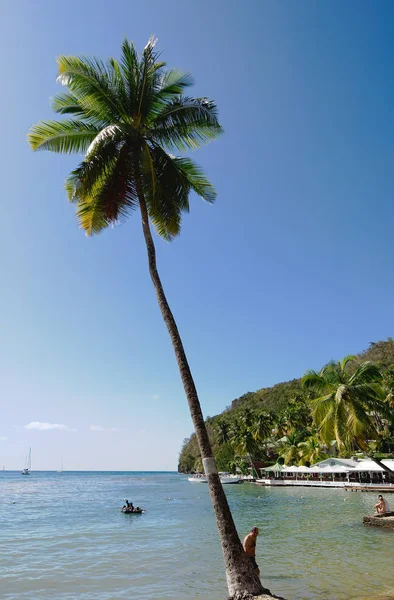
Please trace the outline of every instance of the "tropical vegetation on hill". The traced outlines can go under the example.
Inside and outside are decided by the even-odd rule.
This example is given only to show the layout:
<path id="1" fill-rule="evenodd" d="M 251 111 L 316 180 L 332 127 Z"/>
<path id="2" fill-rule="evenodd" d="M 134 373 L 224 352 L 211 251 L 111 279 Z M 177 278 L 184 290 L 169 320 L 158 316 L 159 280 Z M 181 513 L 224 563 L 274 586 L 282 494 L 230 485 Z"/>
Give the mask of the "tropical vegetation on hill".
<path id="1" fill-rule="evenodd" d="M 329 455 L 350 456 L 357 452 L 380 453 L 389 453 L 394 450 L 394 341 L 390 337 L 385 341 L 371 343 L 368 349 L 356 356 L 348 356 L 339 362 L 331 362 L 324 366 L 320 372 L 308 371 L 300 379 L 278 384 L 271 388 L 263 388 L 255 392 L 249 392 L 237 399 L 220 415 L 207 418 L 206 423 L 217 463 L 220 470 L 247 473 L 261 463 L 270 464 L 278 459 L 285 464 L 309 465 L 324 459 Z M 184 441 L 179 460 L 179 472 L 201 471 L 202 466 L 194 434 L 193 435 Z"/>

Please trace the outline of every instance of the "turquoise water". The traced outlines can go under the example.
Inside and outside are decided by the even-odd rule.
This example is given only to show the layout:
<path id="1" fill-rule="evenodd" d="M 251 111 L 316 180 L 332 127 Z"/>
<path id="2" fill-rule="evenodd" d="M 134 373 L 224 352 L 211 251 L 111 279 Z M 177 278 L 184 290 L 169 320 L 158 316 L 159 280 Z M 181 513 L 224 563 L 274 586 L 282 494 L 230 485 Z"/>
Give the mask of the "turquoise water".
<path id="1" fill-rule="evenodd" d="M 157 600 L 167 598 L 178 600 L 225 600 L 226 590 L 221 551 L 206 485 L 188 483 L 187 477 L 172 473 L 56 473 L 34 472 L 27 478 L 15 473 L 0 473 L 0 588 L 2 600 L 111 600 L 129 598 Z M 240 535 L 244 536 L 253 524 L 261 528 L 257 546 L 257 557 L 265 587 L 289 600 L 343 600 L 367 598 L 394 598 L 394 532 L 362 527 L 362 517 L 370 511 L 376 495 L 325 489 L 268 489 L 249 484 L 226 486 L 226 491 Z M 125 497 L 148 510 L 147 514 L 127 516 L 118 512 Z"/>

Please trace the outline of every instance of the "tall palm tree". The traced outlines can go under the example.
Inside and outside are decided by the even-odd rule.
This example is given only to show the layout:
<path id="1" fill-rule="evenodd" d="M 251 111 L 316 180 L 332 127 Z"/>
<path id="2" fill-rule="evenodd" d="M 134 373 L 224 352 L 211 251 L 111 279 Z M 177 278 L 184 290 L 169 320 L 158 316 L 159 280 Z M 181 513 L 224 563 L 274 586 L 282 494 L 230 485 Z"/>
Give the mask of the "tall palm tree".
<path id="1" fill-rule="evenodd" d="M 386 413 L 387 406 L 380 399 L 381 392 L 379 384 L 382 378 L 379 368 L 371 362 L 362 362 L 353 372 L 349 368 L 349 363 L 357 360 L 355 356 L 347 356 L 340 362 L 329 362 L 318 374 L 314 371 L 309 371 L 303 376 L 302 383 L 304 387 L 316 393 L 318 397 L 311 401 L 313 419 L 323 443 L 330 444 L 331 440 L 336 440 L 339 453 L 350 451 L 355 447 L 366 450 L 368 446 L 366 439 L 377 439 L 378 435 L 373 418 L 375 412 L 382 414 Z"/>
<path id="2" fill-rule="evenodd" d="M 125 40 L 122 45 L 120 62 L 111 57 L 106 63 L 97 58 L 58 57 L 59 75 L 57 80 L 69 90 L 54 97 L 53 111 L 68 116 L 66 120 L 41 122 L 31 128 L 28 139 L 33 150 L 47 150 L 60 153 L 84 153 L 84 159 L 66 180 L 66 190 L 70 201 L 75 203 L 79 224 L 88 236 L 98 233 L 108 226 L 123 221 L 136 209 L 140 211 L 143 233 L 147 249 L 149 269 L 160 309 L 170 335 L 191 413 L 208 482 L 222 545 L 230 595 L 245 592 L 257 594 L 263 589 L 243 551 L 216 468 L 196 389 L 175 320 L 167 301 L 157 269 L 155 248 L 150 227 L 150 222 L 162 238 L 170 240 L 180 232 L 182 213 L 189 211 L 189 195 L 192 190 L 208 202 L 214 202 L 216 192 L 199 167 L 188 158 L 174 157 L 169 151 L 194 149 L 214 139 L 222 132 L 215 103 L 207 98 L 194 98 L 183 94 L 192 83 L 191 77 L 176 70 L 167 70 L 154 49 L 155 41 L 151 37 L 140 58 L 132 42 Z"/>

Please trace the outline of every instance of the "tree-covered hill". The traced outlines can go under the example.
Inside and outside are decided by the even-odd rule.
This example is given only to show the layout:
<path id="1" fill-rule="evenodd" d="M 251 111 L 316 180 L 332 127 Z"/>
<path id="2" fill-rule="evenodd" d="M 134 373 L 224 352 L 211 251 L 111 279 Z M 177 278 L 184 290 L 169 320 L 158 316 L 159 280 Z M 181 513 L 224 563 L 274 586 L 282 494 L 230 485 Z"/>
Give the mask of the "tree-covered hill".
<path id="1" fill-rule="evenodd" d="M 206 423 L 219 469 L 224 470 L 239 468 L 247 470 L 248 466 L 245 462 L 245 457 L 249 457 L 249 461 L 268 461 L 274 457 L 281 456 L 287 461 L 311 462 L 307 458 L 317 459 L 327 449 L 319 436 L 319 425 L 313 421 L 311 409 L 315 395 L 310 391 L 306 390 L 301 378 L 279 383 L 272 387 L 260 389 L 254 392 L 248 392 L 232 401 L 229 407 L 219 415 L 207 418 Z M 372 362 L 378 367 L 382 375 L 378 385 L 383 414 L 389 405 L 391 413 L 394 405 L 394 340 L 389 338 L 385 341 L 371 342 L 369 348 L 358 354 L 348 364 L 346 368 L 350 375 L 355 372 L 361 363 Z M 185 472 L 202 469 L 195 433 L 189 438 L 185 439 L 180 454 L 178 471 Z M 394 449 L 393 431 L 387 426 L 379 432 L 378 448 L 387 451 Z M 384 423 L 392 420 L 385 415 Z M 393 442 L 393 448 L 389 445 Z"/>

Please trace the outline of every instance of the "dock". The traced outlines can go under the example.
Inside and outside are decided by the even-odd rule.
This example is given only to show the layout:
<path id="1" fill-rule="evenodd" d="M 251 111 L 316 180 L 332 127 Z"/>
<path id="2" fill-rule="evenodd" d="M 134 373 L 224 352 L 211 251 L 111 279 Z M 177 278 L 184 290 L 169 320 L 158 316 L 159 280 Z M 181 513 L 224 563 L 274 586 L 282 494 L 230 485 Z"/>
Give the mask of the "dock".
<path id="1" fill-rule="evenodd" d="M 345 491 L 360 492 L 372 492 L 377 493 L 381 492 L 388 493 L 394 493 L 394 486 L 383 486 L 385 485 L 379 486 L 375 484 L 374 484 L 372 488 L 372 485 L 366 486 L 361 486 L 363 485 L 357 486 L 345 485 L 344 487 Z"/>

